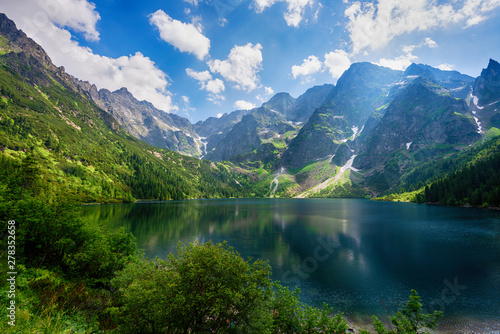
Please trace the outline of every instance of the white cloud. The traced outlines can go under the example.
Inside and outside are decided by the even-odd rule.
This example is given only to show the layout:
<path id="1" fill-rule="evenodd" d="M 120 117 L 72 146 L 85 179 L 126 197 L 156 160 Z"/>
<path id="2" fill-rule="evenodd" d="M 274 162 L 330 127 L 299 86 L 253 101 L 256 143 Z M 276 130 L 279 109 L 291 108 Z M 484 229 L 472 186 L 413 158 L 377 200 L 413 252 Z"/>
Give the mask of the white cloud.
<path id="1" fill-rule="evenodd" d="M 438 47 L 438 44 L 434 41 L 431 38 L 427 37 L 420 43 L 416 45 L 412 45 L 404 46 L 401 50 L 405 53 L 410 53 L 417 48 L 419 48 L 425 46 L 429 47 L 430 48 L 434 48 Z"/>
<path id="2" fill-rule="evenodd" d="M 264 102 L 268 100 L 274 93 L 274 90 L 271 88 L 273 87 L 264 87 L 264 93 L 256 96 L 256 99 L 262 102 Z"/>
<path id="3" fill-rule="evenodd" d="M 183 1 L 188 3 L 194 6 L 198 6 L 198 0 L 183 0 Z"/>
<path id="4" fill-rule="evenodd" d="M 257 74 L 262 68 L 261 64 L 263 60 L 261 49 L 263 48 L 259 43 L 255 45 L 248 43 L 247 45 L 241 46 L 234 46 L 231 51 L 227 59 L 222 61 L 217 59 L 207 63 L 212 73 L 220 73 L 225 80 L 235 83 L 236 89 L 246 90 L 249 92 L 257 88 L 259 82 L 259 78 Z"/>
<path id="5" fill-rule="evenodd" d="M 183 102 L 187 104 L 191 103 L 190 102 L 190 98 L 187 96 L 183 96 L 181 97 Z"/>
<path id="6" fill-rule="evenodd" d="M 2 12 L 6 13 L 12 20 L 13 18 L 18 26 L 25 26 L 29 25 L 33 26 L 32 30 L 51 24 L 64 28 L 69 28 L 79 33 L 83 33 L 86 40 L 95 41 L 99 40 L 99 33 L 96 28 L 96 24 L 100 19 L 100 15 L 95 9 L 95 4 L 84 0 L 17 0 L 15 1 L 2 1 Z"/>
<path id="7" fill-rule="evenodd" d="M 485 14 L 500 6 L 500 0 L 458 0 L 450 3 L 440 4 L 432 0 L 379 0 L 375 3 L 362 3 L 358 1 L 353 2 L 344 12 L 349 21 L 347 26 L 352 44 L 353 54 L 357 54 L 365 49 L 376 49 L 384 46 L 395 37 L 418 30 L 423 31 L 456 23 L 465 22 L 465 28 L 477 24 L 485 19 Z"/>
<path id="8" fill-rule="evenodd" d="M 238 110 L 250 110 L 256 107 L 254 104 L 243 100 L 239 100 L 234 103 L 234 108 L 236 108 Z"/>
<path id="9" fill-rule="evenodd" d="M 199 72 L 193 70 L 189 68 L 187 68 L 186 71 L 187 75 L 194 79 L 198 81 L 200 81 L 200 83 L 204 83 L 207 81 L 212 79 L 212 76 L 209 71 L 205 71 Z"/>
<path id="10" fill-rule="evenodd" d="M 439 68 L 441 70 L 446 71 L 450 71 L 454 70 L 455 65 L 445 63 L 443 64 L 442 64 L 436 67 Z"/>
<path id="11" fill-rule="evenodd" d="M 297 65 L 292 66 L 292 74 L 294 79 L 295 79 L 299 76 L 309 77 L 310 76 L 321 71 L 323 67 L 323 64 L 316 56 L 312 55 L 305 59 L 304 59 L 302 64 L 300 65 L 301 66 Z"/>
<path id="12" fill-rule="evenodd" d="M 338 79 L 343 73 L 346 70 L 350 67 L 351 63 L 349 56 L 345 51 L 337 49 L 337 50 L 333 51 L 329 53 L 325 54 L 325 59 L 324 64 L 328 69 L 333 79 Z"/>
<path id="13" fill-rule="evenodd" d="M 162 39 L 182 52 L 188 52 L 194 54 L 199 60 L 203 60 L 209 53 L 210 45 L 210 40 L 202 34 L 201 28 L 199 24 L 184 23 L 174 19 L 161 10 L 157 10 L 156 12 L 150 15 L 150 23 L 158 28 Z"/>
<path id="14" fill-rule="evenodd" d="M 217 118 L 221 118 L 224 114 L 222 113 L 218 113 L 217 116 Z"/>
<path id="15" fill-rule="evenodd" d="M 308 5 L 312 6 L 315 0 L 254 0 L 254 7 L 257 13 L 262 13 L 266 8 L 271 6 L 278 2 L 286 2 L 287 6 L 287 12 L 285 12 L 283 16 L 288 26 L 298 27 L 303 18 L 305 9 Z"/>
<path id="16" fill-rule="evenodd" d="M 209 80 L 206 84 L 206 88 L 205 89 L 209 92 L 215 94 L 217 94 L 225 90 L 225 86 L 223 81 L 220 79 L 217 78 L 213 80 Z"/>
<path id="17" fill-rule="evenodd" d="M 186 72 L 192 79 L 199 81 L 201 88 L 213 94 L 218 94 L 225 90 L 225 86 L 223 81 L 217 78 L 213 79 L 211 74 L 207 71 L 198 72 L 191 69 L 187 67 Z"/>
<path id="18" fill-rule="evenodd" d="M 151 59 L 138 52 L 133 55 L 112 58 L 94 54 L 90 48 L 81 46 L 73 39 L 70 32 L 60 27 L 64 21 L 68 21 L 74 18 L 73 26 L 80 26 L 79 30 L 91 39 L 99 38 L 95 25 L 99 16 L 93 5 L 82 0 L 60 0 L 46 1 L 42 7 L 42 1 L 17 0 L 4 2 L 2 10 L 15 21 L 17 26 L 42 46 L 57 66 L 64 66 L 67 72 L 78 78 L 95 84 L 100 88 L 105 88 L 113 91 L 125 86 L 138 100 L 148 100 L 161 110 L 173 112 L 179 109 L 172 102 L 171 94 L 167 88 L 169 84 L 169 77 L 155 65 Z M 62 4 L 68 7 L 62 9 L 56 7 Z M 57 15 L 61 16 L 56 20 L 51 18 Z M 94 19 L 89 19 L 92 15 Z"/>
<path id="19" fill-rule="evenodd" d="M 205 71 L 199 72 L 193 70 L 187 67 L 186 71 L 187 75 L 196 80 L 199 81 L 201 89 L 203 89 L 209 92 L 208 100 L 212 102 L 217 104 L 221 101 L 225 100 L 225 97 L 219 94 L 225 90 L 225 86 L 222 80 L 217 78 L 213 80 L 213 78 L 209 71 Z"/>
<path id="20" fill-rule="evenodd" d="M 430 48 L 435 48 L 439 45 L 434 41 L 431 38 L 427 37 L 420 43 L 416 45 L 410 45 L 402 47 L 403 55 L 399 56 L 394 59 L 390 59 L 382 58 L 376 64 L 381 66 L 388 67 L 395 70 L 404 70 L 410 65 L 418 59 L 418 57 L 412 54 L 414 50 L 421 47 L 426 46 Z"/>
<path id="21" fill-rule="evenodd" d="M 425 39 L 423 43 L 423 45 L 427 46 L 431 48 L 435 48 L 438 47 L 438 44 L 430 38 L 429 37 L 425 38 Z"/>
<path id="22" fill-rule="evenodd" d="M 409 53 L 405 54 L 395 58 L 396 59 L 391 59 L 381 58 L 377 64 L 381 66 L 388 67 L 395 70 L 404 70 L 415 61 L 415 60 L 419 58 Z"/>

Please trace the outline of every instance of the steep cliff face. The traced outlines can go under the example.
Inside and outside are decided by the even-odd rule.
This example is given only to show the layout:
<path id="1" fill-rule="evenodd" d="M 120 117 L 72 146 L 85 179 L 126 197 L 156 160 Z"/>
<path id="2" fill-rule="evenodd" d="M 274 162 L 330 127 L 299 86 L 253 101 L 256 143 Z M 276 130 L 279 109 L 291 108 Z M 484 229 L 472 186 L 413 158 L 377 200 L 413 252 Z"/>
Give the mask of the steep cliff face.
<path id="1" fill-rule="evenodd" d="M 259 149 L 262 144 L 272 144 L 277 148 L 276 152 L 281 151 L 285 144 L 283 142 L 286 138 L 285 134 L 295 130 L 295 127 L 286 120 L 283 115 L 275 111 L 262 107 L 253 110 L 251 113 L 244 116 L 239 123 L 235 124 L 232 128 L 217 145 L 214 150 L 208 153 L 206 157 L 208 159 L 218 161 L 225 160 L 229 160 L 235 156 L 247 154 Z M 269 148 L 264 151 L 269 151 Z"/>
<path id="2" fill-rule="evenodd" d="M 315 86 L 309 89 L 303 94 L 296 99 L 295 104 L 290 113 L 288 114 L 287 119 L 294 122 L 306 122 L 315 110 L 319 107 L 324 104 L 325 100 L 335 87 L 336 86 L 329 84 L 319 86 Z"/>
<path id="3" fill-rule="evenodd" d="M 251 112 L 250 110 L 238 110 L 230 113 L 225 113 L 220 117 L 210 117 L 203 121 L 200 121 L 193 125 L 194 128 L 200 137 L 200 139 L 203 144 L 204 156 L 209 152 L 213 151 L 217 145 L 232 128 L 236 124 L 242 120 L 243 116 Z"/>
<path id="4" fill-rule="evenodd" d="M 489 63 L 487 68 L 482 70 L 481 75 L 475 80 L 474 85 L 473 95 L 478 98 L 477 105 L 483 107 L 487 104 L 493 103 L 497 101 L 500 97 L 500 65 L 496 60 L 490 59 Z"/>
<path id="5" fill-rule="evenodd" d="M 164 148 L 195 157 L 199 157 L 203 154 L 202 145 L 196 132 L 193 126 L 187 119 L 174 114 L 164 112 L 154 107 L 151 103 L 144 101 L 138 101 L 126 88 L 122 88 L 114 92 L 104 89 L 99 90 L 96 95 L 95 88 L 91 86 L 88 93 L 99 106 L 110 113 L 122 126 L 128 132 L 135 137 L 157 147 Z M 86 88 L 82 84 L 82 88 Z"/>
<path id="6" fill-rule="evenodd" d="M 423 78 L 417 78 L 407 87 L 389 104 L 384 115 L 368 137 L 360 144 L 361 148 L 359 153 L 354 162 L 354 167 L 365 170 L 375 169 L 379 172 L 391 174 L 391 177 L 395 179 L 419 163 L 440 157 L 446 154 L 454 153 L 476 141 L 481 137 L 468 106 L 464 100 L 453 98 L 450 92 L 429 79 Z"/>
<path id="7" fill-rule="evenodd" d="M 391 87 L 400 80 L 401 72 L 368 63 L 358 63 L 352 65 L 339 79 L 336 87 L 332 89 L 324 104 L 314 112 L 298 134 L 290 144 L 288 149 L 283 156 L 284 163 L 291 168 L 297 168 L 303 166 L 309 162 L 329 157 L 335 155 L 337 147 L 343 142 L 355 139 L 373 111 L 385 103 Z"/>
<path id="8" fill-rule="evenodd" d="M 494 60 L 490 59 L 488 67 L 482 70 L 481 75 L 474 81 L 474 87 L 471 98 L 471 108 L 477 123 L 483 132 L 486 132 L 492 128 L 500 129 L 500 64 Z"/>
<path id="9" fill-rule="evenodd" d="M 285 119 L 289 119 L 289 116 L 295 105 L 296 99 L 292 97 L 289 93 L 281 92 L 283 93 L 278 93 L 273 96 L 270 100 L 262 104 L 262 108 L 276 112 L 282 115 Z"/>
<path id="10" fill-rule="evenodd" d="M 314 86 L 296 99 L 286 93 L 278 93 L 260 107 L 246 112 L 245 117 L 243 110 L 224 115 L 219 119 L 207 119 L 206 121 L 197 123 L 196 128 L 200 135 L 207 138 L 208 144 L 206 158 L 217 161 L 231 159 L 241 161 L 262 158 L 267 161 L 277 160 L 302 125 L 302 120 L 307 119 L 314 109 L 320 106 L 332 89 L 333 85 Z"/>

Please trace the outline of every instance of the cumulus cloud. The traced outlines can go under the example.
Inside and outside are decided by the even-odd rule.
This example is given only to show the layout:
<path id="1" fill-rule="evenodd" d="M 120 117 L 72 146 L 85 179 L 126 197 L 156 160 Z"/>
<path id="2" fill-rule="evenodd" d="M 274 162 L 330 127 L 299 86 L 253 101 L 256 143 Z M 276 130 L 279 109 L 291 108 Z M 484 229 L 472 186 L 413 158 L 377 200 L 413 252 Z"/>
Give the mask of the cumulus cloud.
<path id="1" fill-rule="evenodd" d="M 238 110 L 250 110 L 256 107 L 254 104 L 243 100 L 239 100 L 234 103 L 234 108 L 236 108 Z"/>
<path id="2" fill-rule="evenodd" d="M 430 48 L 434 48 L 438 47 L 438 44 L 434 41 L 431 38 L 427 37 L 420 43 L 416 45 L 412 45 L 404 46 L 401 50 L 405 53 L 410 53 L 414 50 L 421 47 L 426 46 Z"/>
<path id="3" fill-rule="evenodd" d="M 299 76 L 309 77 L 310 76 L 321 71 L 323 67 L 323 63 L 316 56 L 312 55 L 305 59 L 304 59 L 302 64 L 300 65 L 296 65 L 292 66 L 292 74 L 294 79 L 295 79 Z"/>
<path id="4" fill-rule="evenodd" d="M 278 2 L 286 2 L 287 6 L 287 12 L 285 12 L 283 16 L 288 26 L 299 27 L 300 23 L 303 19 L 304 13 L 306 6 L 312 6 L 314 2 L 313 0 L 254 0 L 254 7 L 257 13 L 262 13 L 266 8 L 271 6 Z"/>
<path id="5" fill-rule="evenodd" d="M 67 72 L 82 80 L 86 80 L 95 84 L 100 88 L 115 90 L 125 87 L 139 100 L 148 100 L 161 110 L 173 112 L 179 109 L 173 104 L 171 94 L 168 90 L 169 78 L 164 72 L 159 69 L 151 59 L 139 52 L 131 55 L 114 58 L 107 57 L 94 54 L 90 48 L 81 46 L 73 39 L 71 33 L 63 27 L 67 27 L 80 32 L 88 39 L 98 39 L 98 34 L 95 24 L 99 18 L 94 5 L 82 0 L 62 0 L 42 1 L 19 0 L 4 2 L 2 10 L 30 37 L 42 46 L 57 66 L 64 66 Z M 75 20 L 71 26 L 62 23 Z M 64 3 L 64 8 L 57 7 Z"/>
<path id="6" fill-rule="evenodd" d="M 329 71 L 333 79 L 338 79 L 343 73 L 346 70 L 350 67 L 351 63 L 349 56 L 345 51 L 337 49 L 337 50 L 333 51 L 329 53 L 325 54 L 325 59 L 324 64 Z"/>
<path id="7" fill-rule="evenodd" d="M 209 53 L 210 45 L 210 40 L 202 34 L 201 27 L 199 24 L 184 23 L 172 18 L 162 10 L 158 10 L 150 15 L 150 23 L 158 28 L 160 33 L 160 37 L 166 42 L 172 45 L 182 52 L 186 52 L 194 54 L 199 60 L 203 60 Z"/>
<path id="8" fill-rule="evenodd" d="M 209 94 L 208 100 L 215 103 L 219 103 L 225 99 L 220 93 L 225 90 L 225 86 L 222 80 L 217 78 L 213 80 L 213 78 L 209 71 L 204 71 L 200 72 L 187 68 L 186 71 L 187 75 L 196 80 L 200 83 L 201 89 L 206 90 Z"/>
<path id="9" fill-rule="evenodd" d="M 212 73 L 219 73 L 226 80 L 234 83 L 237 89 L 245 90 L 249 92 L 257 88 L 259 82 L 259 78 L 257 74 L 262 68 L 262 63 L 263 59 L 261 51 L 262 47 L 259 43 L 255 45 L 248 43 L 247 45 L 241 46 L 234 46 L 226 60 L 212 60 L 207 63 Z"/>
<path id="10" fill-rule="evenodd" d="M 262 102 L 264 102 L 268 100 L 274 93 L 274 90 L 271 88 L 273 87 L 264 87 L 264 93 L 256 95 L 256 99 Z"/>
<path id="11" fill-rule="evenodd" d="M 399 56 L 394 59 L 391 59 L 381 58 L 377 64 L 381 66 L 388 67 L 395 70 L 404 70 L 415 61 L 415 60 L 419 58 L 415 56 L 410 53 L 407 53 L 407 54 Z"/>
<path id="12" fill-rule="evenodd" d="M 404 70 L 410 65 L 418 59 L 418 57 L 412 54 L 414 50 L 425 46 L 430 48 L 434 48 L 439 47 L 437 43 L 431 39 L 427 37 L 421 43 L 414 45 L 403 46 L 402 50 L 404 54 L 399 56 L 394 59 L 381 58 L 377 64 L 381 66 L 388 67 L 395 70 Z"/>
<path id="13" fill-rule="evenodd" d="M 446 71 L 450 71 L 454 70 L 455 65 L 445 63 L 443 64 L 442 64 L 436 67 L 439 68 L 441 70 Z"/>
<path id="14" fill-rule="evenodd" d="M 83 0 L 19 0 L 15 1 L 2 1 L 2 12 L 6 13 L 10 18 L 15 20 L 17 25 L 25 26 L 29 25 L 33 26 L 31 30 L 50 24 L 54 24 L 63 28 L 69 28 L 79 33 L 83 33 L 86 40 L 93 41 L 99 40 L 99 33 L 96 28 L 96 24 L 100 19 L 100 15 L 95 9 L 95 5 L 87 1 Z"/>
<path id="15" fill-rule="evenodd" d="M 466 28 L 479 23 L 485 19 L 487 13 L 500 6 L 500 0 L 464 0 L 441 4 L 431 0 L 416 0 L 412 1 L 402 0 L 379 0 L 375 3 L 354 1 L 344 12 L 349 21 L 347 26 L 352 44 L 354 55 L 366 49 L 376 49 L 384 46 L 395 37 L 418 30 L 423 31 L 456 23 L 464 22 Z"/>

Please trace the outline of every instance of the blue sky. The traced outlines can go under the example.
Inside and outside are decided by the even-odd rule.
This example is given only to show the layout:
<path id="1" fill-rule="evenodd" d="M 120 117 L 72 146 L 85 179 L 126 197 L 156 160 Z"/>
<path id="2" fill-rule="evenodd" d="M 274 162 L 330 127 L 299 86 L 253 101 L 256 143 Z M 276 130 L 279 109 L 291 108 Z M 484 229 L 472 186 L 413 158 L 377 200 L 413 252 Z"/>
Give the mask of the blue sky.
<path id="1" fill-rule="evenodd" d="M 444 69 L 453 69 L 476 77 L 488 63 L 489 57 L 500 61 L 500 0 L 381 0 L 377 1 L 279 0 L 167 0 L 157 1 L 113 0 L 0 0 L 0 9 L 15 21 L 17 25 L 44 48 L 57 66 L 64 66 L 67 72 L 81 79 L 111 90 L 127 87 L 138 99 L 151 101 L 157 108 L 189 118 L 193 122 L 234 110 L 259 106 L 274 94 L 285 91 L 296 97 L 315 85 L 334 83 L 351 63 L 365 61 L 402 70 L 413 62 L 427 64 Z"/>

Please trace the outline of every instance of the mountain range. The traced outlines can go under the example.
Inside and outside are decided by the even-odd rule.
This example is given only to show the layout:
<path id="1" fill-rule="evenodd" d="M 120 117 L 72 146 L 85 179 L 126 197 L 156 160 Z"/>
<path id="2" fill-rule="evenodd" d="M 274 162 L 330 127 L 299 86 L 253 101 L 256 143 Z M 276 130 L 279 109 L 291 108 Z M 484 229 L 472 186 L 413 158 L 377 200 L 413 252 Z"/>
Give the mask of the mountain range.
<path id="1" fill-rule="evenodd" d="M 213 179 L 212 195 L 222 196 L 225 188 L 233 196 L 346 197 L 369 197 L 393 193 L 423 166 L 458 157 L 500 134 L 500 64 L 492 59 L 477 79 L 455 71 L 446 71 L 422 64 L 412 64 L 404 71 L 397 71 L 370 63 L 355 63 L 333 84 L 312 87 L 296 99 L 286 92 L 278 93 L 260 107 L 249 110 L 238 110 L 192 124 L 188 119 L 159 110 L 147 101 L 138 101 L 125 87 L 113 92 L 79 80 L 54 65 L 41 47 L 16 28 L 15 24 L 2 14 L 0 18 L 0 38 L 2 134 L 2 151 L 11 153 L 35 146 L 48 159 L 58 160 L 68 171 L 79 164 L 85 167 L 80 183 L 86 177 L 99 179 L 102 184 L 110 183 L 122 198 L 128 192 L 139 198 L 177 198 L 206 197 L 208 179 Z M 163 194 L 138 192 L 132 188 L 141 168 L 132 164 L 131 151 L 144 163 L 161 166 L 162 171 L 155 174 L 161 179 L 167 174 L 181 177 L 188 189 L 191 172 L 195 176 L 197 191 L 174 195 L 175 181 L 170 185 L 163 179 Z M 90 138 L 88 151 L 70 142 L 72 138 L 60 134 L 69 131 Z M 98 165 L 103 155 L 114 164 L 113 172 Z M 109 148 L 109 153 L 96 154 L 94 144 Z M 16 126 L 25 129 L 25 134 L 11 132 Z M 433 180 L 428 178 L 420 180 L 422 187 Z M 106 197 L 101 191 L 96 198 Z"/>

